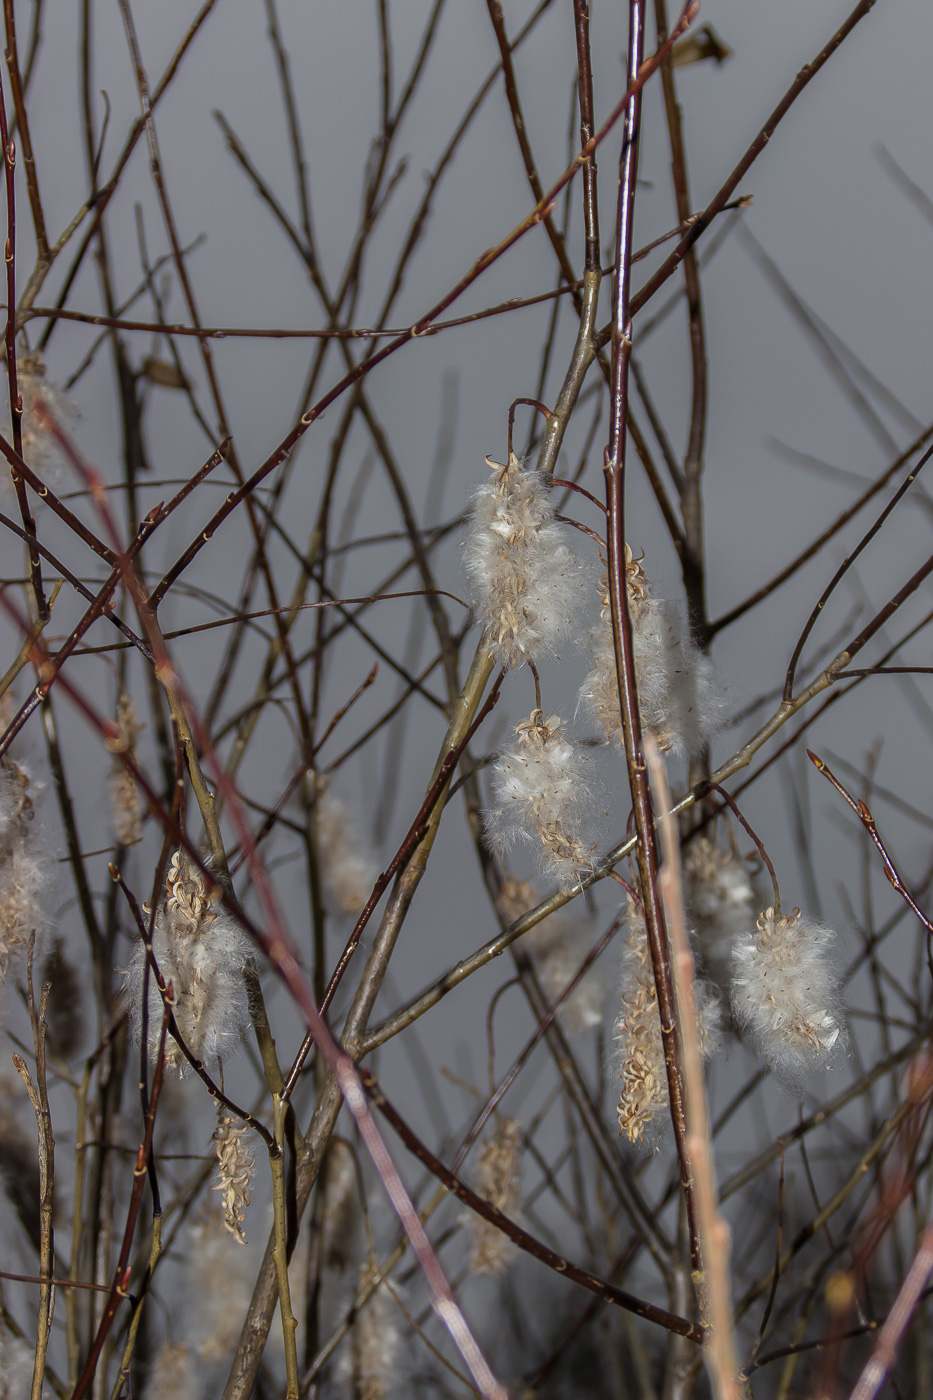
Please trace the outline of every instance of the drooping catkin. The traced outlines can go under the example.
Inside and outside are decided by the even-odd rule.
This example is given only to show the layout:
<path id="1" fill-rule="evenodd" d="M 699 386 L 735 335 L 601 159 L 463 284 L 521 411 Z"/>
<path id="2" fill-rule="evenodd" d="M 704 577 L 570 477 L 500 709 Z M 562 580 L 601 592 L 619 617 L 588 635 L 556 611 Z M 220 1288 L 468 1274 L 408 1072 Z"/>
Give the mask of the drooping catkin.
<path id="1" fill-rule="evenodd" d="M 223 1105 L 218 1105 L 218 1125 L 212 1136 L 218 1160 L 218 1180 L 212 1189 L 220 1192 L 225 1227 L 241 1245 L 247 1243 L 243 1229 L 246 1209 L 250 1203 L 249 1188 L 254 1158 L 248 1149 L 246 1140 L 249 1129 L 242 1121 L 226 1113 Z"/>
<path id="2" fill-rule="evenodd" d="M 332 915 L 355 916 L 363 909 L 373 889 L 378 873 L 374 862 L 367 856 L 363 837 L 353 826 L 343 802 L 334 795 L 326 778 L 318 777 L 316 784 L 314 825 L 318 862 L 325 905 Z"/>
<path id="3" fill-rule="evenodd" d="M 838 983 L 830 952 L 835 935 L 831 929 L 806 917 L 796 907 L 791 915 L 780 917 L 772 907 L 760 913 L 754 932 L 747 929 L 736 937 L 733 949 L 732 1011 L 736 1024 L 751 1040 L 761 1060 L 794 1089 L 807 1072 L 827 1066 L 842 1033 Z"/>
<path id="4" fill-rule="evenodd" d="M 535 471 L 527 471 L 511 451 L 507 465 L 485 459 L 494 476 L 477 491 L 464 550 L 464 560 L 475 618 L 484 628 L 499 665 L 509 667 L 540 659 L 570 637 L 581 600 L 582 569 L 570 546 L 568 530 L 555 519 L 549 483 Z"/>
<path id="5" fill-rule="evenodd" d="M 668 1092 L 664 1050 L 653 967 L 644 917 L 640 908 L 629 899 L 621 969 L 620 1011 L 615 1028 L 615 1060 L 618 1066 L 620 1085 L 618 1112 L 620 1132 L 634 1142 L 650 1140 L 667 1120 Z M 694 987 L 697 1012 L 697 1032 L 700 1049 L 705 1059 L 714 1052 L 719 1043 L 719 1001 L 714 989 L 698 978 Z"/>
<path id="6" fill-rule="evenodd" d="M 558 910 L 542 920 L 523 936 L 522 944 L 531 954 L 542 987 L 551 1003 L 560 996 L 576 973 L 594 938 L 590 923 L 569 911 Z M 572 1034 L 601 1025 L 605 1000 L 605 983 L 599 968 L 593 965 L 585 974 L 558 1013 L 564 1030 Z M 503 912 L 511 923 L 540 903 L 540 896 L 530 883 L 510 880 L 503 887 L 500 897 Z"/>
<path id="7" fill-rule="evenodd" d="M 354 1400 L 384 1400 L 390 1393 L 393 1384 L 401 1339 L 399 1321 L 399 1310 L 384 1282 L 379 1282 L 367 1301 L 356 1314 L 351 1332 L 352 1383 Z M 362 1267 L 359 1288 L 365 1289 L 376 1280 L 377 1270 L 370 1261 Z"/>
<path id="8" fill-rule="evenodd" d="M 532 845 L 542 873 L 563 887 L 571 887 L 592 872 L 597 843 L 593 823 L 598 805 L 594 761 L 582 749 L 565 738 L 560 717 L 536 710 L 516 728 L 517 744 L 501 753 L 492 768 L 493 807 L 485 812 L 487 833 L 493 846 L 504 852 L 520 843 Z"/>
<path id="9" fill-rule="evenodd" d="M 145 1387 L 142 1393 L 142 1400 L 198 1400 L 201 1390 L 195 1356 L 186 1344 L 166 1341 L 152 1361 Z"/>
<path id="10" fill-rule="evenodd" d="M 167 897 L 158 911 L 153 936 L 153 951 L 164 980 L 172 984 L 174 1017 L 181 1035 L 191 1053 L 210 1067 L 234 1052 L 249 1029 L 249 1007 L 244 972 L 252 957 L 251 945 L 242 927 L 218 905 L 219 889 L 211 887 L 198 868 L 181 851 L 173 853 L 166 880 Z M 139 939 L 124 975 L 131 1025 L 138 1044 L 142 1031 L 142 994 L 146 964 L 145 946 Z M 153 974 L 149 976 L 148 1039 L 150 1057 L 157 1057 L 164 1005 Z M 187 1064 L 177 1043 L 170 1036 L 166 1042 L 166 1064 L 184 1074 Z"/>
<path id="11" fill-rule="evenodd" d="M 631 623 L 636 686 L 643 729 L 653 735 L 661 750 L 692 756 L 700 751 L 713 733 L 721 717 L 722 701 L 714 681 L 710 659 L 694 644 L 676 607 L 653 596 L 640 558 L 636 561 L 628 544 L 625 548 L 626 589 Z M 587 640 L 591 667 L 579 694 L 582 702 L 609 738 L 623 739 L 612 627 L 608 574 L 600 582 L 601 614 Z"/>
<path id="12" fill-rule="evenodd" d="M 108 783 L 113 831 L 119 844 L 123 846 L 132 846 L 141 840 L 143 807 L 139 791 L 131 774 L 116 755 L 125 754 L 135 762 L 137 758 L 137 735 L 145 727 L 136 722 L 136 713 L 132 699 L 127 693 L 121 693 L 118 700 L 116 719 L 119 736 L 108 744 L 114 756 Z"/>
<path id="13" fill-rule="evenodd" d="M 479 1152 L 474 1173 L 474 1188 L 480 1196 L 508 1217 L 513 1218 L 520 1199 L 522 1172 L 520 1149 L 522 1132 L 521 1121 L 517 1118 L 507 1118 L 485 1142 Z M 479 1276 L 497 1276 L 502 1273 L 515 1251 L 512 1241 L 495 1225 L 476 1212 L 471 1210 L 460 1217 L 469 1229 L 469 1270 Z"/>
<path id="14" fill-rule="evenodd" d="M 731 985 L 733 942 L 737 934 L 747 931 L 754 919 L 756 896 L 747 864 L 727 848 L 719 848 L 702 835 L 692 841 L 684 856 L 684 888 L 688 910 L 696 930 L 703 970 L 726 995 Z"/>
<path id="15" fill-rule="evenodd" d="M 26 952 L 31 933 L 44 928 L 45 916 L 39 899 L 46 881 L 47 862 L 43 861 L 33 824 L 34 808 L 30 790 L 32 784 L 27 770 L 16 762 L 4 760 L 0 762 L 0 983 L 4 980 L 11 964 Z"/>

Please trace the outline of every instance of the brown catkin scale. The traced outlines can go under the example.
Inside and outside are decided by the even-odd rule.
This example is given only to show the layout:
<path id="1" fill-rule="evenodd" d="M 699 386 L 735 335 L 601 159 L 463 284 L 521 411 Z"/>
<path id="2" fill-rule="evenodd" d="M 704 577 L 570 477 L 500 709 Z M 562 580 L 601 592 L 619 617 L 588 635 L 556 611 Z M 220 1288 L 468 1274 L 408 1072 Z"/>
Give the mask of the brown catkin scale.
<path id="1" fill-rule="evenodd" d="M 247 1127 L 242 1121 L 227 1114 L 222 1105 L 218 1105 L 218 1125 L 212 1136 L 218 1160 L 218 1181 L 211 1189 L 221 1192 L 225 1227 L 241 1245 L 247 1243 L 243 1228 L 246 1208 L 250 1205 L 249 1186 L 254 1159 L 246 1146 Z"/>

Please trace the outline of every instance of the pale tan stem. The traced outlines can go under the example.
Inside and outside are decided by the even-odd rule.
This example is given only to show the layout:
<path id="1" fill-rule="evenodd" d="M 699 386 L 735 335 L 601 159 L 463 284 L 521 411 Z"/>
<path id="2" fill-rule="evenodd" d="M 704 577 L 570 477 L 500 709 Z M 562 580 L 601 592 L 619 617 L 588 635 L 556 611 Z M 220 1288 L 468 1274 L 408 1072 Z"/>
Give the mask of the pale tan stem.
<path id="1" fill-rule="evenodd" d="M 682 1050 L 686 1128 L 685 1145 L 694 1186 L 701 1248 L 702 1269 L 693 1276 L 701 1314 L 710 1329 L 704 1345 L 704 1357 L 716 1400 L 739 1400 L 748 1393 L 739 1375 L 736 1356 L 730 1276 L 731 1236 L 728 1225 L 719 1210 L 712 1142 L 698 1028 L 694 962 L 687 935 L 677 826 L 670 811 L 671 801 L 664 765 L 654 738 L 646 734 L 644 743 L 651 784 L 657 796 L 663 857 L 659 881 L 671 951 L 671 969 Z"/>

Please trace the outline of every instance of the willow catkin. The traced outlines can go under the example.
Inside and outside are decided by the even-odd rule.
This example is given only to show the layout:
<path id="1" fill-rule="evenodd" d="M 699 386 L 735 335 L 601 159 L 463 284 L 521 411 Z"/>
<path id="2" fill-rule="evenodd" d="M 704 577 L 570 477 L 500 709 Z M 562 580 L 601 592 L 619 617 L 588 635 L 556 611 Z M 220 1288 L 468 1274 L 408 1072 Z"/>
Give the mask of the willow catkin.
<path id="1" fill-rule="evenodd" d="M 329 913 L 336 916 L 354 916 L 360 913 L 369 898 L 378 875 L 376 865 L 368 855 L 361 835 L 354 827 L 344 803 L 332 791 L 327 778 L 319 777 L 315 784 L 314 830 L 324 903 Z"/>
<path id="2" fill-rule="evenodd" d="M 701 835 L 692 841 L 684 856 L 684 890 L 689 914 L 696 931 L 703 969 L 728 996 L 731 983 L 733 947 L 736 935 L 745 932 L 754 923 L 756 895 L 747 863 L 728 849 L 718 847 Z"/>
<path id="3" fill-rule="evenodd" d="M 536 710 L 516 728 L 517 744 L 501 753 L 492 768 L 493 806 L 485 813 L 487 833 L 492 844 L 502 852 L 522 843 L 533 848 L 541 872 L 562 887 L 571 887 L 593 871 L 593 857 L 597 847 L 593 825 L 597 807 L 595 765 L 585 751 L 565 738 L 560 717 Z"/>
<path id="4" fill-rule="evenodd" d="M 737 1026 L 750 1039 L 763 1062 L 794 1089 L 807 1072 L 827 1066 L 842 1034 L 838 982 L 830 952 L 836 934 L 827 927 L 802 915 L 798 908 L 783 918 L 771 907 L 759 914 L 755 928 L 737 935 L 733 949 L 732 1011 Z"/>
<path id="5" fill-rule="evenodd" d="M 570 639 L 581 602 L 582 569 L 570 546 L 568 529 L 555 519 L 550 484 L 537 472 L 525 470 L 513 452 L 505 465 L 486 458 L 493 475 L 476 493 L 463 552 L 474 616 L 484 628 L 499 665 L 511 667 L 555 653 L 561 642 Z"/>
<path id="6" fill-rule="evenodd" d="M 142 1394 L 142 1400 L 198 1400 L 202 1392 L 195 1355 L 186 1344 L 166 1341 L 152 1360 L 146 1384 Z"/>
<path id="7" fill-rule="evenodd" d="M 636 687 L 643 730 L 652 734 L 661 750 L 693 756 L 703 748 L 721 720 L 723 701 L 714 681 L 711 662 L 692 640 L 676 607 L 653 596 L 642 564 L 625 545 L 626 588 L 631 625 Z M 581 701 L 607 736 L 621 742 L 622 730 L 608 578 L 605 574 L 599 585 L 601 604 L 600 620 L 590 632 L 587 642 L 591 668 L 580 691 Z"/>
<path id="8" fill-rule="evenodd" d="M 210 1067 L 229 1057 L 239 1046 L 249 1027 L 249 1007 L 244 971 L 252 959 L 252 948 L 246 933 L 219 904 L 219 889 L 210 885 L 200 870 L 179 850 L 172 855 L 166 881 L 166 898 L 158 910 L 152 942 L 154 955 L 165 982 L 172 984 L 174 1017 L 180 1034 L 191 1053 Z M 139 938 L 124 976 L 131 1024 L 137 1044 L 141 1038 L 143 987 L 147 960 L 145 946 Z M 149 974 L 148 1045 L 151 1058 L 157 1057 L 164 1007 L 154 975 Z M 184 1074 L 188 1064 L 174 1038 L 166 1040 L 166 1064 Z"/>
<path id="9" fill-rule="evenodd" d="M 522 937 L 522 946 L 531 954 L 539 980 L 549 1001 L 554 1002 L 564 991 L 577 972 L 595 937 L 591 921 L 578 915 L 576 902 L 573 907 L 549 914 Z M 564 1030 L 571 1034 L 594 1028 L 602 1023 L 606 991 L 604 978 L 599 966 L 589 968 L 568 998 L 564 1002 L 558 1014 Z M 500 894 L 501 910 L 509 922 L 513 922 L 540 903 L 540 896 L 531 883 L 507 880 Z"/>
<path id="10" fill-rule="evenodd" d="M 244 1229 L 245 1212 L 250 1203 L 249 1189 L 254 1157 L 248 1150 L 247 1139 L 249 1130 L 246 1124 L 226 1112 L 223 1105 L 218 1104 L 218 1125 L 212 1136 L 218 1161 L 218 1179 L 212 1189 L 221 1193 L 225 1229 L 241 1244 L 246 1244 Z"/>
<path id="11" fill-rule="evenodd" d="M 112 827 L 118 843 L 123 846 L 131 846 L 141 841 L 143 808 L 139 790 L 131 773 L 119 759 L 118 754 L 125 754 L 135 762 L 137 758 L 137 736 L 145 726 L 136 722 L 135 708 L 131 696 L 121 692 L 117 705 L 116 723 L 119 734 L 108 745 L 114 756 L 108 781 Z"/>
<path id="12" fill-rule="evenodd" d="M 518 1118 L 507 1118 L 484 1143 L 479 1151 L 473 1176 L 475 1190 L 481 1197 L 508 1217 L 514 1217 L 520 1198 L 522 1172 L 520 1150 L 522 1133 L 521 1122 Z M 469 1229 L 469 1270 L 477 1276 L 497 1276 L 502 1273 L 515 1251 L 512 1241 L 497 1226 L 475 1211 L 468 1211 L 460 1217 Z"/>
<path id="13" fill-rule="evenodd" d="M 0 983 L 4 980 L 10 967 L 26 952 L 31 934 L 42 930 L 46 921 L 40 897 L 47 880 L 48 861 L 44 860 L 34 823 L 34 807 L 31 792 L 32 784 L 27 768 L 15 762 L 3 759 L 0 763 Z"/>
<path id="14" fill-rule="evenodd" d="M 49 427 L 48 414 L 57 421 L 74 417 L 76 413 L 74 404 L 47 381 L 45 364 L 40 353 L 30 352 L 18 358 L 16 362 L 18 391 L 21 397 L 23 410 L 21 423 L 23 459 L 33 470 L 44 472 L 51 467 L 57 467 L 61 460 L 61 450 Z"/>
<path id="15" fill-rule="evenodd" d="M 651 1142 L 668 1120 L 668 1091 L 664 1049 L 654 973 L 644 916 L 639 906 L 629 899 L 623 946 L 620 986 L 620 1010 L 616 1021 L 614 1058 L 618 1069 L 619 1085 L 618 1117 L 620 1130 L 632 1142 Z M 697 1016 L 697 1036 L 701 1053 L 706 1059 L 719 1045 L 719 999 L 714 989 L 698 978 L 694 987 Z"/>

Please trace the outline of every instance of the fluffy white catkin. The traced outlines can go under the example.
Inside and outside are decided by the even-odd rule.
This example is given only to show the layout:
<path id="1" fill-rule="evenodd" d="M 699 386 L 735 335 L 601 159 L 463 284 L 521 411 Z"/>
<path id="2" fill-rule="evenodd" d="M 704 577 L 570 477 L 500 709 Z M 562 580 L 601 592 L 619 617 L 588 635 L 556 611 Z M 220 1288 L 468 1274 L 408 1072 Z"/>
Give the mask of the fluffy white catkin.
<path id="1" fill-rule="evenodd" d="M 772 907 L 760 913 L 755 929 L 736 935 L 733 951 L 732 1011 L 737 1026 L 751 1040 L 763 1062 L 793 1088 L 807 1072 L 826 1066 L 841 1035 L 838 983 L 830 952 L 835 935 L 831 929 L 806 917 L 798 909 L 780 918 Z"/>
<path id="2" fill-rule="evenodd" d="M 153 938 L 153 951 L 164 980 L 173 986 L 175 1019 L 180 1033 L 190 1051 L 209 1067 L 235 1052 L 249 1028 L 249 1002 L 243 973 L 252 957 L 251 943 L 241 926 L 218 905 L 219 890 L 210 887 L 202 874 L 179 850 L 173 854 L 166 881 L 167 898 L 158 911 Z M 132 1029 L 137 1043 L 142 1035 L 142 997 L 147 956 L 142 940 L 138 940 L 124 978 Z M 148 1047 L 153 1060 L 158 1053 L 163 1005 L 154 976 L 150 974 L 148 1006 Z M 184 1074 L 187 1064 L 175 1040 L 166 1038 L 166 1064 Z"/>
<path id="3" fill-rule="evenodd" d="M 559 716 L 536 710 L 516 728 L 517 744 L 501 753 L 492 768 L 493 807 L 486 812 L 487 833 L 493 845 L 503 851 L 523 842 L 534 847 L 542 874 L 564 887 L 572 886 L 593 870 L 592 858 L 598 846 L 592 828 L 597 806 L 594 765 L 582 749 L 565 738 Z"/>
<path id="4" fill-rule="evenodd" d="M 334 795 L 326 778 L 317 779 L 314 812 L 314 827 L 320 873 L 325 904 L 328 912 L 337 916 L 354 916 L 360 913 L 371 893 L 378 875 L 375 863 L 367 857 L 364 838 L 353 827 L 343 802 Z"/>
<path id="5" fill-rule="evenodd" d="M 700 836 L 691 842 L 684 859 L 684 885 L 689 914 L 696 931 L 704 971 L 727 996 L 731 987 L 733 945 L 736 935 L 745 932 L 753 924 L 757 899 L 747 864 L 730 850 L 714 846 L 707 838 Z"/>
<path id="6" fill-rule="evenodd" d="M 717 727 L 722 713 L 722 700 L 714 681 L 711 663 L 691 639 L 677 607 L 653 597 L 642 564 L 625 545 L 627 596 L 631 620 L 636 684 L 643 728 L 654 736 L 661 750 L 691 756 L 699 752 Z M 608 575 L 600 581 L 601 614 L 587 641 L 592 667 L 580 691 L 580 699 L 609 737 L 621 741 L 621 720 L 612 631 Z"/>
<path id="7" fill-rule="evenodd" d="M 483 626 L 500 665 L 511 667 L 555 651 L 562 640 L 570 637 L 581 600 L 582 568 L 568 543 L 569 531 L 555 519 L 549 484 L 537 472 L 525 470 L 513 452 L 505 465 L 486 459 L 494 475 L 476 494 L 463 554 L 475 618 Z"/>

